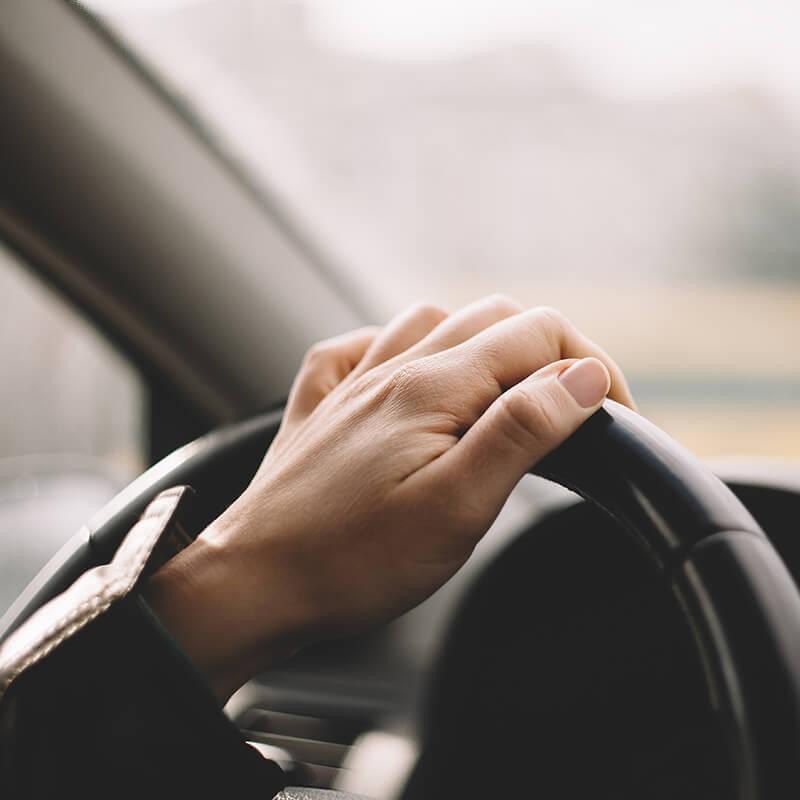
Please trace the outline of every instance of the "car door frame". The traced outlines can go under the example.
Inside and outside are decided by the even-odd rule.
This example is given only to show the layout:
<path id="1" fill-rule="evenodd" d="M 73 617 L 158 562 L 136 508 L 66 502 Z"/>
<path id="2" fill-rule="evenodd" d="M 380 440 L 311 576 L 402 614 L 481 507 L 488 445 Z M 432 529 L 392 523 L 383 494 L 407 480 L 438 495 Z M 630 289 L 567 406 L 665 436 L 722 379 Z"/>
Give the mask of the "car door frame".
<path id="1" fill-rule="evenodd" d="M 0 135 L 0 238 L 20 255 L 21 259 L 83 312 L 139 369 L 150 388 L 150 450 L 154 459 L 205 429 L 272 406 L 284 398 L 304 350 L 314 341 L 366 323 L 369 316 L 353 285 L 276 198 L 276 194 L 238 165 L 196 116 L 172 94 L 106 25 L 69 0 L 7 0 L 0 29 L 0 101 L 5 113 Z"/>

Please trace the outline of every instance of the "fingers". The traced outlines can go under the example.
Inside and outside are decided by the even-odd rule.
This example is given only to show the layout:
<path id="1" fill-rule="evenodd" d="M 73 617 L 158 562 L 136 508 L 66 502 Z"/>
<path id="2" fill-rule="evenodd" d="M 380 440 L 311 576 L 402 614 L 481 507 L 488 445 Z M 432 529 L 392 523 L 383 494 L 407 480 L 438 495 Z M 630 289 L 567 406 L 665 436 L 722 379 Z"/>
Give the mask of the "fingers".
<path id="1" fill-rule="evenodd" d="M 607 353 L 581 333 L 556 310 L 548 308 L 537 308 L 511 317 L 492 326 L 461 345 L 461 351 L 452 366 L 463 374 L 474 389 L 477 414 L 481 413 L 501 392 L 515 385 L 547 364 L 566 358 L 595 358 L 604 364 L 611 378 L 609 396 L 632 408 L 636 407 L 621 369 Z"/>
<path id="2" fill-rule="evenodd" d="M 424 303 L 413 306 L 393 319 L 374 340 L 356 369 L 354 369 L 351 377 L 355 378 L 372 368 L 389 360 L 412 347 L 437 327 L 448 315 L 447 311 L 434 304 Z"/>
<path id="3" fill-rule="evenodd" d="M 293 423 L 308 416 L 326 395 L 344 379 L 360 362 L 377 336 L 380 329 L 373 327 L 367 327 L 318 343 L 309 349 L 290 393 L 284 417 L 286 423 Z"/>
<path id="4" fill-rule="evenodd" d="M 578 360 L 559 361 L 541 369 L 501 395 L 456 444 L 441 457 L 429 465 L 429 469 L 440 470 L 439 478 L 458 492 L 457 502 L 474 510 L 476 516 L 488 515 L 487 519 L 475 519 L 476 525 L 488 524 L 501 507 L 520 478 L 537 462 L 560 444 L 600 407 L 610 388 L 611 380 L 605 365 L 594 357 Z"/>
<path id="5" fill-rule="evenodd" d="M 464 342 L 498 322 L 523 312 L 523 307 L 515 301 L 502 295 L 491 295 L 466 306 L 451 315 L 439 324 L 424 337 L 392 360 L 392 365 L 397 366 L 408 361 L 448 349 Z"/>
<path id="6" fill-rule="evenodd" d="M 447 311 L 435 305 L 427 303 L 413 306 L 398 316 L 382 330 L 374 327 L 365 328 L 316 344 L 309 350 L 290 394 L 285 415 L 285 424 L 289 426 L 307 417 L 333 389 L 347 379 L 351 379 L 405 351 L 425 337 L 447 316 Z"/>
<path id="7" fill-rule="evenodd" d="M 515 302 L 501 296 L 492 296 L 472 304 L 449 317 L 443 309 L 430 304 L 417 305 L 397 317 L 381 333 L 367 328 L 321 344 L 312 349 L 293 390 L 287 411 L 289 423 L 306 417 L 335 386 L 348 383 L 369 370 L 382 364 L 391 371 L 425 363 L 425 371 L 435 377 L 437 393 L 453 406 L 449 409 L 460 421 L 462 430 L 469 428 L 498 396 L 547 364 L 566 358 L 596 358 L 604 364 L 611 378 L 609 396 L 633 408 L 635 404 L 621 369 L 602 349 L 582 334 L 557 311 L 545 307 L 523 312 Z"/>

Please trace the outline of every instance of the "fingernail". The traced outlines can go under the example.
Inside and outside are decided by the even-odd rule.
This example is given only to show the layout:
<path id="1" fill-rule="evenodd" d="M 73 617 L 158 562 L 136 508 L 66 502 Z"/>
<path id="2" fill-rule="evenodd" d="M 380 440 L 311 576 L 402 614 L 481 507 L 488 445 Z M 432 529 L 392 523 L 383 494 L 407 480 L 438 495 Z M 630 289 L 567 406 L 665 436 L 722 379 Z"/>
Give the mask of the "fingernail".
<path id="1" fill-rule="evenodd" d="M 585 358 L 575 363 L 559 374 L 559 380 L 580 406 L 584 408 L 593 407 L 602 401 L 610 388 L 610 381 L 608 372 L 601 362 L 593 358 Z"/>

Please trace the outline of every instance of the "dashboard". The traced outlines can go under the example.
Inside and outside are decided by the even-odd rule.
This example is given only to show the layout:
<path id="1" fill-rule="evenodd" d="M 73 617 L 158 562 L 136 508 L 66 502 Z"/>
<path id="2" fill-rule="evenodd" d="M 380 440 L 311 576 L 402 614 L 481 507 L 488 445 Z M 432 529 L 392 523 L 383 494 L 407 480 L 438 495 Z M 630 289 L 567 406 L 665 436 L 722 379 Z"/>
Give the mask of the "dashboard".
<path id="1" fill-rule="evenodd" d="M 725 796 L 726 787 L 714 783 L 723 771 L 712 768 L 724 755 L 688 630 L 679 629 L 670 593 L 657 594 L 652 568 L 614 522 L 570 492 L 541 479 L 527 475 L 464 568 L 431 598 L 393 623 L 371 633 L 313 648 L 244 686 L 225 709 L 252 742 L 283 762 L 304 785 L 329 786 L 378 798 L 396 797 L 412 775 L 425 771 L 423 752 L 438 747 L 437 769 L 447 769 L 448 791 L 456 791 L 459 773 L 467 778 L 473 791 L 481 776 L 495 789 L 499 775 L 532 770 L 531 780 L 549 792 L 557 785 L 565 798 L 588 790 L 579 777 L 591 773 L 595 792 L 599 773 L 616 796 L 657 796 L 654 786 L 692 798 L 688 785 L 702 786 L 700 797 Z M 800 465 L 750 461 L 712 465 L 750 510 L 776 546 L 797 582 L 800 572 Z M 595 765 L 593 770 L 573 770 L 575 760 Z M 564 775 L 577 776 L 571 793 Z"/>

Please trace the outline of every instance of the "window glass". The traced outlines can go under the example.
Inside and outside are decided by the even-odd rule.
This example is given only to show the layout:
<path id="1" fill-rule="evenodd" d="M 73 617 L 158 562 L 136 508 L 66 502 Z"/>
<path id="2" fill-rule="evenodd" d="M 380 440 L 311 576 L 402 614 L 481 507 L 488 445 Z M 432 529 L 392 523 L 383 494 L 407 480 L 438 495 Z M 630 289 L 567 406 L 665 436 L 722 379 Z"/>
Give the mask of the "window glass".
<path id="1" fill-rule="evenodd" d="M 319 241 L 378 315 L 386 316 L 415 299 L 430 298 L 454 306 L 499 289 L 529 304 L 556 305 L 617 358 L 629 376 L 643 412 L 701 455 L 759 454 L 792 457 L 800 456 L 800 361 L 794 347 L 800 336 L 800 51 L 796 44 L 797 4 L 769 0 L 760 3 L 546 0 L 214 0 L 159 3 L 94 0 L 90 4 L 137 50 L 230 154 Z"/>
<path id="2" fill-rule="evenodd" d="M 0 615 L 66 540 L 143 468 L 142 427 L 143 391 L 137 374 L 103 339 L 96 330 L 20 265 L 9 251 L 0 247 L 0 364 L 4 373 L 0 385 L 0 408 L 4 409 L 0 429 Z"/>

